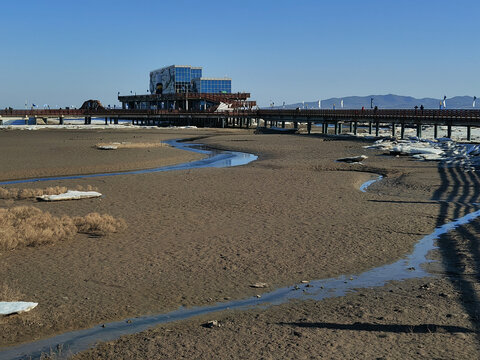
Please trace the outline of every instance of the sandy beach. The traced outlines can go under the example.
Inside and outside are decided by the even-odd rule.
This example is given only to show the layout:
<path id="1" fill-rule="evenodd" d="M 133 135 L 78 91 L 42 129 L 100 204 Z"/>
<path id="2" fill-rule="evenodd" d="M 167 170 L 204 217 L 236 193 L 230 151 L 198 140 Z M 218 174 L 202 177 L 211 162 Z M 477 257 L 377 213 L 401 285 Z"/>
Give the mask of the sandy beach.
<path id="1" fill-rule="evenodd" d="M 251 297 L 305 281 L 358 273 L 396 261 L 411 252 L 415 243 L 441 225 L 477 210 L 479 180 L 475 172 L 465 173 L 453 168 L 441 169 L 436 162 L 418 162 L 406 157 L 385 156 L 382 151 L 363 149 L 370 142 L 362 139 L 299 135 L 254 134 L 253 130 L 227 129 L 131 129 L 123 130 L 53 130 L 0 132 L 0 180 L 143 169 L 197 160 L 201 155 L 167 147 L 99 150 L 94 147 L 99 142 L 155 143 L 169 139 L 188 138 L 215 148 L 254 153 L 259 160 L 241 167 L 215 168 L 10 185 L 4 187 L 93 186 L 105 196 L 101 198 L 43 204 L 32 200 L 0 201 L 0 207 L 33 206 L 57 216 L 81 216 L 93 211 L 125 219 L 127 230 L 101 238 L 78 234 L 74 239 L 53 244 L 0 252 L 0 285 L 18 289 L 24 300 L 40 303 L 32 312 L 1 318 L 0 349 L 66 332 L 142 315 L 162 313 L 185 307 L 206 305 Z M 299 301 L 261 309 L 220 313 L 165 325 L 109 343 L 75 356 L 79 359 L 254 358 L 336 358 L 395 359 L 414 358 L 471 359 L 479 357 L 477 276 L 479 219 L 440 238 L 439 248 L 430 255 L 438 261 L 428 266 L 434 277 L 389 283 L 386 287 L 359 290 L 345 296 L 318 301 Z M 368 155 L 361 165 L 336 162 L 339 157 Z M 359 185 L 381 173 L 385 178 L 362 193 Z M 215 318 L 222 326 L 207 329 L 201 325 Z M 250 285 L 260 282 L 268 284 L 266 288 L 255 288 Z"/>

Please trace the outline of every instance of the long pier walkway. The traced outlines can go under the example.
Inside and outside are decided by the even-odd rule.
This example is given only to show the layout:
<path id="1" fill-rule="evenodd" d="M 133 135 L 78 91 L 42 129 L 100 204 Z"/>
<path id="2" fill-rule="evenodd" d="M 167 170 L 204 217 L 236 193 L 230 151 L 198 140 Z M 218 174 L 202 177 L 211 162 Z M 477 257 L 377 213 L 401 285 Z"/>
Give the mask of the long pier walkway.
<path id="1" fill-rule="evenodd" d="M 65 118 L 84 118 L 84 124 L 91 124 L 91 118 L 105 118 L 105 124 L 118 124 L 119 120 L 128 120 L 134 124 L 155 126 L 178 125 L 192 125 L 204 127 L 244 127 L 249 128 L 253 125 L 267 127 L 280 127 L 285 128 L 287 123 L 293 124 L 293 128 L 298 128 L 298 124 L 306 124 L 309 133 L 312 123 L 321 124 L 323 132 L 327 133 L 329 124 L 334 124 L 335 134 L 341 134 L 345 125 L 349 125 L 349 131 L 356 134 L 359 125 L 368 125 L 369 133 L 379 135 L 379 127 L 391 124 L 392 136 L 396 136 L 396 126 L 400 125 L 400 138 L 404 137 L 405 126 L 415 126 L 417 130 L 417 136 L 422 137 L 422 126 L 429 125 L 434 125 L 434 136 L 438 137 L 438 126 L 447 126 L 447 137 L 451 137 L 451 128 L 455 126 L 462 126 L 467 128 L 467 138 L 471 139 L 471 127 L 480 127 L 480 110 L 462 110 L 458 109 L 438 110 L 426 109 L 422 110 L 388 109 L 345 110 L 301 109 L 294 110 L 278 109 L 240 110 L 219 112 L 142 109 L 100 109 L 94 110 L 70 109 L 26 110 L 10 109 L 0 110 L 0 122 L 9 118 L 22 118 L 27 123 L 33 120 L 42 119 L 58 118 L 61 125 Z"/>

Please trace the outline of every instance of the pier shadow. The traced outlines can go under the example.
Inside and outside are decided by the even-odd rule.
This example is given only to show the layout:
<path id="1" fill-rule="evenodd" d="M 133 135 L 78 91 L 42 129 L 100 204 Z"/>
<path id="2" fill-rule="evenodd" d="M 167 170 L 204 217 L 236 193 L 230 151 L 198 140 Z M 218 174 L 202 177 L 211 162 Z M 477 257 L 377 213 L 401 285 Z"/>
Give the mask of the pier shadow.
<path id="1" fill-rule="evenodd" d="M 473 333 L 474 330 L 459 326 L 442 325 L 432 324 L 409 325 L 407 324 L 377 324 L 356 322 L 351 324 L 320 322 L 292 322 L 288 323 L 284 322 L 280 322 L 278 325 L 290 326 L 294 327 L 336 330 L 365 331 L 374 332 L 387 332 L 401 334 L 399 333 L 425 334 L 438 332 L 447 333 Z"/>
<path id="2" fill-rule="evenodd" d="M 439 237 L 437 244 L 445 277 L 449 280 L 455 290 L 459 295 L 461 304 L 477 334 L 477 340 L 480 344 L 480 286 L 476 286 L 480 279 L 480 218 L 476 218 L 469 223 L 461 226 Z M 474 171 L 465 172 L 461 167 L 445 167 L 440 163 L 437 170 L 441 178 L 441 184 L 435 192 L 431 200 L 438 200 L 441 208 L 437 218 L 437 227 L 455 219 L 462 217 L 479 209 L 480 195 L 480 176 Z"/>

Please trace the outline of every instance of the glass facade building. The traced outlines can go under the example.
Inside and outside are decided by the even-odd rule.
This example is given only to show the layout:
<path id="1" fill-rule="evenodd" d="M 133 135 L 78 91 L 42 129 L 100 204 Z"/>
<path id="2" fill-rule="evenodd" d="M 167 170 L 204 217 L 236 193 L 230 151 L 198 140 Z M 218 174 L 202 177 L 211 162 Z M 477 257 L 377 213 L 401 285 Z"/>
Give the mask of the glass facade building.
<path id="1" fill-rule="evenodd" d="M 231 79 L 225 78 L 202 78 L 202 67 L 172 65 L 150 72 L 150 94 L 163 94 L 186 93 L 196 92 L 197 93 L 231 93 Z"/>
<path id="2" fill-rule="evenodd" d="M 225 78 L 197 78 L 192 80 L 193 84 L 193 88 L 194 92 L 203 93 L 231 93 L 231 79 Z"/>

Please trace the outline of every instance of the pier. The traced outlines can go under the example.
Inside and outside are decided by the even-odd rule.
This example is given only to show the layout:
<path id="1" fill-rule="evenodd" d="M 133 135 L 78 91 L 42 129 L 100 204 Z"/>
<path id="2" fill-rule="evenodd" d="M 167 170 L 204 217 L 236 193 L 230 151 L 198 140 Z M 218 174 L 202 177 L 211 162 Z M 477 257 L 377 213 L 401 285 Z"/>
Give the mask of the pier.
<path id="1" fill-rule="evenodd" d="M 65 118 L 84 118 L 84 124 L 91 124 L 92 118 L 104 118 L 105 124 L 118 124 L 120 120 L 127 120 L 136 125 L 153 126 L 190 126 L 223 128 L 228 127 L 248 128 L 255 127 L 286 128 L 288 123 L 290 128 L 296 129 L 301 124 L 307 125 L 307 130 L 310 134 L 312 124 L 322 124 L 322 132 L 326 134 L 330 125 L 334 126 L 334 134 L 338 135 L 346 131 L 357 135 L 359 125 L 368 127 L 368 133 L 379 137 L 379 130 L 381 126 L 390 126 L 392 136 L 398 136 L 397 127 L 400 131 L 399 138 L 404 138 L 405 127 L 415 127 L 417 131 L 417 136 L 422 138 L 422 126 L 434 126 L 434 138 L 438 137 L 438 126 L 447 126 L 447 137 L 451 137 L 453 127 L 461 126 L 467 128 L 467 139 L 471 140 L 471 128 L 480 126 L 480 110 L 463 110 L 459 109 L 441 110 L 388 109 L 348 110 L 298 109 L 294 110 L 278 109 L 239 110 L 218 112 L 191 110 L 125 109 L 56 109 L 34 110 L 4 109 L 0 111 L 0 121 L 11 118 L 21 119 L 25 120 L 25 124 L 32 123 L 38 123 L 47 124 L 49 119 L 58 119 L 58 123 L 63 124 Z"/>

